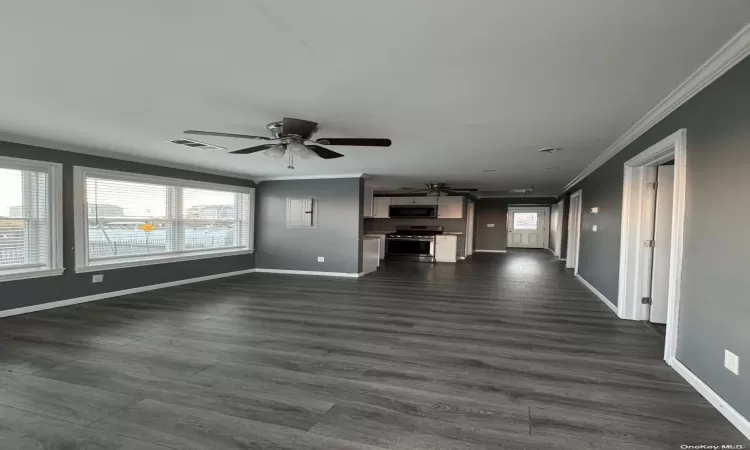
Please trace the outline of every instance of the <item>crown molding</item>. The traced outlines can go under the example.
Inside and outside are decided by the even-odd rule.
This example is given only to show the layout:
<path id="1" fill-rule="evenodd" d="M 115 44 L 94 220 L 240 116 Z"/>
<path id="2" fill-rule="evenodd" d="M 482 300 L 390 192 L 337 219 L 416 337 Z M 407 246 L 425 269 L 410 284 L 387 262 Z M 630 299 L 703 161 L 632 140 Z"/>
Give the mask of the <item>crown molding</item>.
<path id="1" fill-rule="evenodd" d="M 299 180 L 322 179 L 332 179 L 355 178 L 367 178 L 368 176 L 363 173 L 355 173 L 351 174 L 339 174 L 317 175 L 286 176 L 274 177 L 262 177 L 253 179 L 257 183 L 261 183 L 267 181 L 276 181 Z"/>
<path id="2" fill-rule="evenodd" d="M 619 138 L 576 177 L 568 183 L 560 194 L 562 195 L 630 144 L 663 119 L 745 58 L 750 52 L 750 23 L 736 34 L 684 81 Z"/>

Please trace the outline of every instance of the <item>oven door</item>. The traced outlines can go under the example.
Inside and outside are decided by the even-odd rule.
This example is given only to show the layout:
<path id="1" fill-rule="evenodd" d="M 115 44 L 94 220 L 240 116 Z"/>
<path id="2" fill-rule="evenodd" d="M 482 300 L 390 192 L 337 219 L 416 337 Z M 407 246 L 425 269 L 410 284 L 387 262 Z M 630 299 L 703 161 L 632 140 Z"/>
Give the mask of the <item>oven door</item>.
<path id="1" fill-rule="evenodd" d="M 423 261 L 430 262 L 434 261 L 435 245 L 434 239 L 393 238 L 386 238 L 386 259 Z"/>

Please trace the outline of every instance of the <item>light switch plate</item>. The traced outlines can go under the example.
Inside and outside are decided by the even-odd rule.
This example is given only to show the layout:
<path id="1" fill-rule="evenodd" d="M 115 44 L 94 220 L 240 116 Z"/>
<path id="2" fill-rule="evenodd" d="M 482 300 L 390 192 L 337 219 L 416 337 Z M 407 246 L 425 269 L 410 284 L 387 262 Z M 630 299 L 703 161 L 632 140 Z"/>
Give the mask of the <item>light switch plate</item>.
<path id="1" fill-rule="evenodd" d="M 494 228 L 495 226 L 495 224 L 493 223 L 491 224 L 490 224 L 485 225 L 489 228 Z"/>
<path id="2" fill-rule="evenodd" d="M 736 375 L 739 375 L 739 356 L 728 350 L 725 350 L 725 367 Z"/>
<path id="3" fill-rule="evenodd" d="M 598 230 L 598 225 L 594 225 L 593 224 L 592 229 L 593 232 L 597 232 Z"/>
<path id="4" fill-rule="evenodd" d="M 597 207 L 592 207 L 591 209 L 591 213 L 596 214 L 599 212 L 599 208 Z"/>
<path id="5" fill-rule="evenodd" d="M 326 259 L 322 256 L 318 256 L 320 257 L 317 257 L 317 261 L 320 262 L 324 262 L 325 260 Z"/>
<path id="6" fill-rule="evenodd" d="M 97 274 L 92 276 L 92 283 L 99 283 L 103 282 L 103 274 Z"/>

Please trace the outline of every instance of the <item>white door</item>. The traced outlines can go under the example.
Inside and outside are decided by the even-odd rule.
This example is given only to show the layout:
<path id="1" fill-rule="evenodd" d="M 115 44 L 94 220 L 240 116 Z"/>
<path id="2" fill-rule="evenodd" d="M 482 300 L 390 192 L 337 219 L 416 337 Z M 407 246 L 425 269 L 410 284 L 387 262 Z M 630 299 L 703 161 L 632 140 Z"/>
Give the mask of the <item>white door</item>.
<path id="1" fill-rule="evenodd" d="M 557 203 L 557 213 L 555 229 L 555 241 L 554 254 L 561 258 L 563 257 L 561 253 L 562 247 L 562 232 L 564 224 L 564 219 L 563 215 L 564 211 L 564 199 Z"/>
<path id="2" fill-rule="evenodd" d="M 650 321 L 654 323 L 666 324 L 669 287 L 669 279 L 671 248 L 671 238 L 673 203 L 674 173 L 674 165 L 658 167 L 655 217 L 654 248 L 652 270 Z"/>
<path id="3" fill-rule="evenodd" d="M 568 221 L 568 242 L 566 260 L 566 268 L 574 268 L 576 275 L 578 272 L 578 261 L 580 241 L 582 206 L 582 194 L 580 190 L 570 197 L 570 207 Z"/>
<path id="4" fill-rule="evenodd" d="M 467 223 L 465 243 L 466 247 L 465 254 L 467 257 L 472 255 L 474 251 L 474 217 L 475 205 L 473 201 L 469 200 L 467 207 Z"/>
<path id="5" fill-rule="evenodd" d="M 507 247 L 532 248 L 546 248 L 547 236 L 548 229 L 549 209 L 542 207 L 510 207 L 508 210 L 508 240 Z"/>

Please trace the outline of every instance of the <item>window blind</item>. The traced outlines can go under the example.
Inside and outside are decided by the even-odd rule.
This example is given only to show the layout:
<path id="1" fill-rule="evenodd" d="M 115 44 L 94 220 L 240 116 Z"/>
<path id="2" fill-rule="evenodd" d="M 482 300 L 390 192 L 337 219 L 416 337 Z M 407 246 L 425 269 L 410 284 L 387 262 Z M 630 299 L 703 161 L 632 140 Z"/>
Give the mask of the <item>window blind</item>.
<path id="1" fill-rule="evenodd" d="M 45 172 L 0 167 L 0 274 L 27 269 L 33 270 L 51 268 L 50 239 L 49 174 Z"/>
<path id="2" fill-rule="evenodd" d="M 143 182 L 133 175 L 127 179 L 111 178 L 95 174 L 85 175 L 85 209 L 88 225 L 85 235 L 87 252 L 84 265 L 93 265 L 124 260 L 168 259 L 176 256 L 203 252 L 216 253 L 249 250 L 251 246 L 250 218 L 252 213 L 249 193 L 232 190 L 206 189 L 179 184 L 179 179 L 169 183 L 152 182 L 149 177 L 143 176 Z"/>

